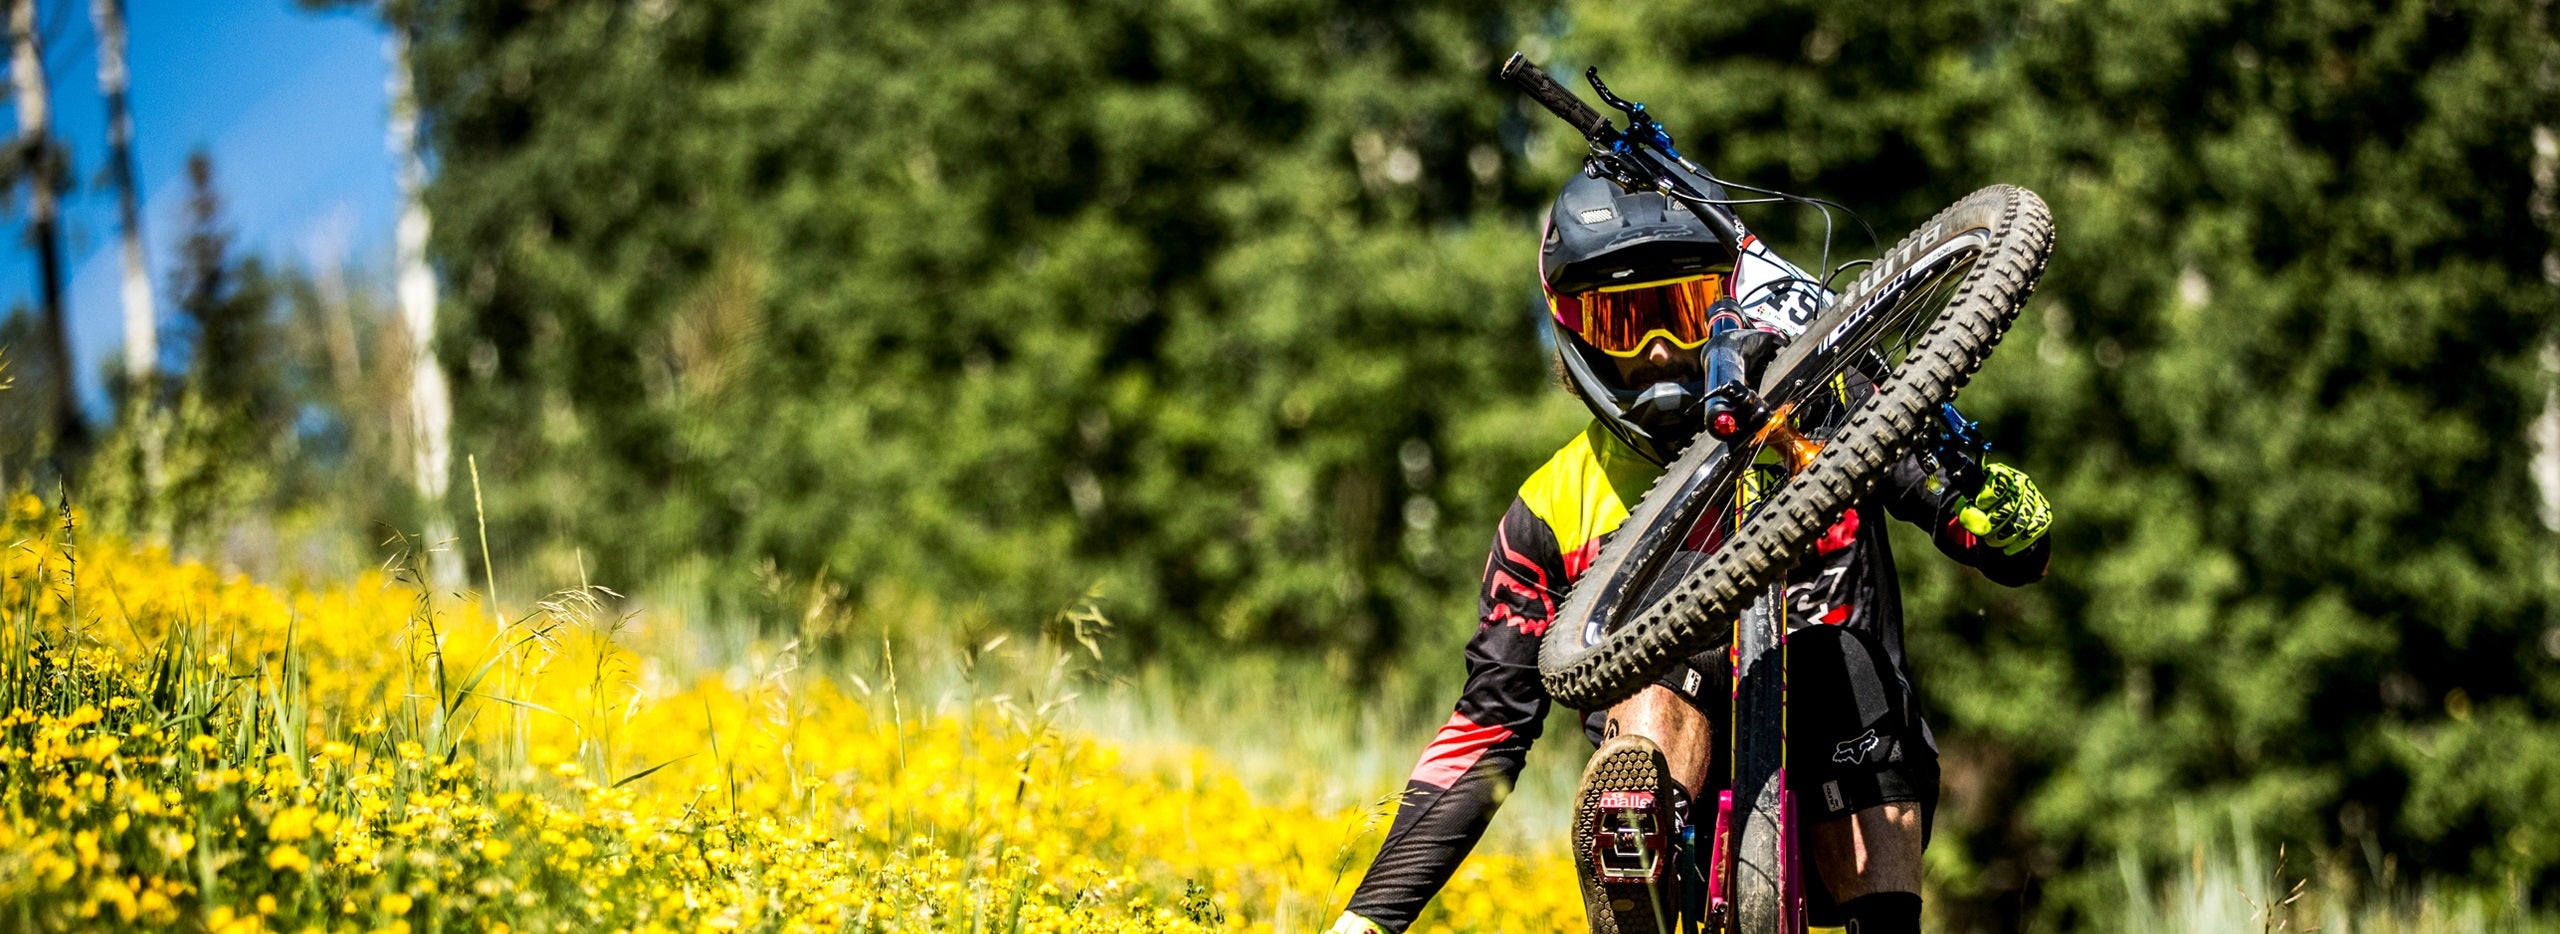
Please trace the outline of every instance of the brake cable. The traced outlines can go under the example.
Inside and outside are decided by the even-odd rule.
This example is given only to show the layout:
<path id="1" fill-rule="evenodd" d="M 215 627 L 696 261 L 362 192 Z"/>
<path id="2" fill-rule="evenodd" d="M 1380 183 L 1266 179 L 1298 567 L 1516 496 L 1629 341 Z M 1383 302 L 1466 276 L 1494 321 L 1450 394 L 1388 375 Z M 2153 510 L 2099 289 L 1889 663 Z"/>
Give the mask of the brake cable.
<path id="1" fill-rule="evenodd" d="M 1735 182 L 1717 176 L 1680 154 L 1668 130 L 1652 116 L 1643 102 L 1630 102 L 1614 94 L 1600 77 L 1597 66 L 1587 67 L 1584 77 L 1605 104 L 1626 114 L 1628 127 L 1591 140 L 1587 168 L 1606 169 L 1608 177 L 1626 189 L 1647 188 L 1697 207 L 1791 202 L 1814 208 L 1823 216 L 1824 230 L 1819 277 L 1790 276 L 1763 284 L 1755 293 L 1781 281 L 1802 281 L 1830 293 L 1830 284 L 1839 272 L 1873 260 L 1858 260 L 1835 268 L 1830 264 L 1837 225 L 1830 211 L 1836 207 L 1858 223 L 1879 255 L 1884 251 L 1879 237 L 1861 214 L 1835 201 Z M 1647 148 L 1657 152 L 1688 172 L 1716 185 L 1771 196 L 1751 199 L 1707 198 L 1665 172 L 1657 172 L 1644 152 Z"/>

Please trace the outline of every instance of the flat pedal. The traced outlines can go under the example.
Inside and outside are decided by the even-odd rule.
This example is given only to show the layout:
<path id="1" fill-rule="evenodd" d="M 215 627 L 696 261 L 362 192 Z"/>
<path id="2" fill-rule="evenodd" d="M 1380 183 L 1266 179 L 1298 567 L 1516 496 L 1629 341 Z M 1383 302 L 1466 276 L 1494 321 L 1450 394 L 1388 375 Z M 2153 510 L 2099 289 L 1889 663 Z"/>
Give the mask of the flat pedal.
<path id="1" fill-rule="evenodd" d="M 1573 846 L 1591 928 L 1595 934 L 1672 934 L 1678 901 L 1671 843 L 1676 831 L 1668 766 L 1660 749 L 1649 738 L 1620 735 L 1602 745 L 1586 768 L 1577 796 Z"/>

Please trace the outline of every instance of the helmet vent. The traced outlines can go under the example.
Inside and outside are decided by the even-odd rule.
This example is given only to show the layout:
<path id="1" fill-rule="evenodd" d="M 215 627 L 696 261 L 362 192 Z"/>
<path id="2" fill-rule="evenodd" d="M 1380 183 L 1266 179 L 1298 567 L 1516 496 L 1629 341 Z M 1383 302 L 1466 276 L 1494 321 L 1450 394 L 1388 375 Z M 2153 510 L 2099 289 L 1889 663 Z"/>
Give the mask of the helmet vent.
<path id="1" fill-rule="evenodd" d="M 1584 224 L 1595 224 L 1612 219 L 1615 215 L 1614 211 L 1607 207 L 1600 207 L 1581 211 L 1577 218 Z"/>

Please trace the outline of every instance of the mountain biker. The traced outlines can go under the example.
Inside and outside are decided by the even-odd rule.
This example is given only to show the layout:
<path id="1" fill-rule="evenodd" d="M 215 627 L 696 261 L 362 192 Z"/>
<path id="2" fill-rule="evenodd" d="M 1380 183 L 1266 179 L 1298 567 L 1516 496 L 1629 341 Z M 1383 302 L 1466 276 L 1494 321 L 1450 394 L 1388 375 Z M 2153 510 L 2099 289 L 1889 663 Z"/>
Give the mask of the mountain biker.
<path id="1" fill-rule="evenodd" d="M 1551 700 L 1538 675 L 1539 644 L 1567 590 L 1678 450 L 1701 430 L 1702 353 L 1714 331 L 1734 327 L 1773 334 L 1762 346 L 1801 334 L 1823 298 L 1809 278 L 1748 236 L 1737 256 L 1685 204 L 1582 174 L 1568 182 L 1554 202 L 1542 238 L 1540 261 L 1562 379 L 1596 417 L 1528 478 L 1499 524 L 1480 591 L 1479 628 L 1465 647 L 1467 680 L 1451 717 L 1423 751 L 1382 848 L 1334 928 L 1335 933 L 1404 930 L 1480 838 L 1542 728 Z M 2050 508 L 2029 478 L 2006 465 L 1984 465 L 1982 492 L 1964 497 L 1916 458 L 1905 457 L 1868 498 L 1842 515 L 1787 580 L 1788 653 L 1788 758 L 1805 848 L 1817 872 L 1806 894 L 1810 922 L 1872 934 L 1918 930 L 1919 863 L 1937 797 L 1936 751 L 1904 653 L 1898 586 L 1882 519 L 1887 515 L 1922 526 L 1942 552 L 2009 587 L 2038 581 L 2048 568 Z M 1590 811 L 1603 762 L 1646 759 L 1677 786 L 1665 789 L 1683 821 L 1687 802 L 1711 795 L 1712 742 L 1730 718 L 1729 641 L 1691 657 L 1629 700 L 1584 716 L 1585 733 L 1598 745 L 1578 806 Z M 1591 869 L 1591 839 L 1574 841 L 1593 931 L 1652 930 L 1651 909 L 1611 900 Z M 1871 389 L 1861 378 L 1834 381 L 1834 417 Z M 1691 177 L 1710 198 L 1724 198 L 1721 186 Z"/>

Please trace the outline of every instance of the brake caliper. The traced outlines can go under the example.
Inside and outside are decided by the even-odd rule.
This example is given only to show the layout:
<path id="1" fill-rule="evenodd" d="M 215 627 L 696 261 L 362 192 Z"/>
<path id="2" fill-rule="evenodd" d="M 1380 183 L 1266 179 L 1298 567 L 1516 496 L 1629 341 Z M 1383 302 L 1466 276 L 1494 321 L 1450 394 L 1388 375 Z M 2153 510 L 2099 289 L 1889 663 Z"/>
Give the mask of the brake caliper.
<path id="1" fill-rule="evenodd" d="M 1801 472 L 1820 451 L 1822 444 L 1799 433 L 1792 424 L 1795 405 L 1789 402 L 1772 409 L 1761 396 L 1742 383 L 1730 381 L 1707 394 L 1705 414 L 1708 435 L 1729 444 L 1772 447 L 1782 456 L 1790 474 Z"/>

